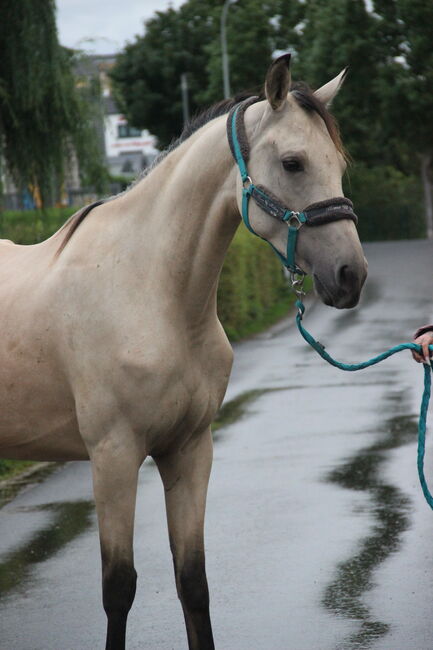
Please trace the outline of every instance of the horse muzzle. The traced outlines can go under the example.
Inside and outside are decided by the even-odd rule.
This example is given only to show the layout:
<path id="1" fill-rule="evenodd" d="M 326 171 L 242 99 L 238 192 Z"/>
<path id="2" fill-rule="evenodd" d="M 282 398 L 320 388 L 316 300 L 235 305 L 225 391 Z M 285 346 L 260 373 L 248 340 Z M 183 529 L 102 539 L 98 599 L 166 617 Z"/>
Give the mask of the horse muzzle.
<path id="1" fill-rule="evenodd" d="M 334 269 L 332 273 L 318 273 L 313 271 L 314 286 L 317 293 L 324 304 L 340 309 L 355 307 L 359 301 L 361 291 L 367 276 L 367 262 L 364 257 L 359 263 L 341 263 Z"/>

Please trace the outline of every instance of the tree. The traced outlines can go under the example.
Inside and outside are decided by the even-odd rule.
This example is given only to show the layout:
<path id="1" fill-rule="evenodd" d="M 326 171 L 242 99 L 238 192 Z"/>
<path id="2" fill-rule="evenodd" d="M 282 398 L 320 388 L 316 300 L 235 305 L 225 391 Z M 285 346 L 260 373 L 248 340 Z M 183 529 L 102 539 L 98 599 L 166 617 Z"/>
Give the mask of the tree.
<path id="1" fill-rule="evenodd" d="M 160 146 L 164 147 L 182 131 L 182 112 L 180 83 L 181 73 L 187 73 L 191 111 L 195 112 L 223 97 L 221 65 L 220 22 L 223 0 L 189 0 L 178 9 L 170 8 L 164 12 L 159 12 L 145 24 L 145 36 L 140 36 L 119 55 L 111 75 L 117 101 L 129 121 L 138 128 L 147 128 L 158 137 Z M 231 85 L 234 93 L 247 89 L 260 90 L 274 50 L 289 41 L 289 35 L 281 36 L 286 29 L 290 18 L 297 21 L 296 9 L 300 7 L 299 0 L 293 0 L 289 3 L 285 0 L 243 0 L 230 5 L 227 24 Z"/>
<path id="2" fill-rule="evenodd" d="M 381 129 L 381 117 L 378 111 L 378 94 L 377 79 L 382 53 L 373 36 L 375 29 L 375 19 L 366 9 L 364 0 L 306 0 L 304 17 L 299 45 L 297 62 L 303 76 L 314 87 L 319 87 L 349 65 L 349 82 L 344 91 L 338 95 L 332 108 L 341 126 L 348 151 L 356 158 L 372 164 L 379 161 L 383 151 L 378 147 L 378 135 Z"/>
<path id="3" fill-rule="evenodd" d="M 433 239 L 433 132 L 430 122 L 430 117 L 433 113 L 433 3 L 420 0 L 376 0 L 375 9 L 381 31 L 390 43 L 391 55 L 382 70 L 382 85 L 381 110 L 387 118 L 384 125 L 384 134 L 391 141 L 399 143 L 399 151 L 402 165 L 411 170 L 416 164 L 419 169 L 424 191 L 424 202 L 428 237 Z"/>
<path id="4" fill-rule="evenodd" d="M 0 40 L 2 44 L 2 55 L 0 59 L 0 158 L 4 160 L 19 188 L 38 187 L 44 204 L 50 201 L 61 181 L 66 153 L 73 147 L 78 154 L 84 168 L 95 166 L 95 151 L 85 102 L 78 94 L 72 71 L 73 53 L 61 47 L 58 42 L 55 19 L 55 0 L 2 0 L 2 18 L 0 22 Z"/>
<path id="5" fill-rule="evenodd" d="M 363 181 L 369 189 L 363 205 L 370 221 L 369 234 L 376 228 L 383 193 L 394 195 L 399 178 L 404 186 L 417 190 L 417 182 L 412 182 L 415 165 L 421 165 L 426 199 L 426 210 L 433 220 L 432 172 L 433 162 L 433 134 L 426 117 L 433 112 L 433 51 L 431 47 L 433 32 L 433 4 L 424 0 L 374 0 L 374 10 L 362 0 L 239 0 L 230 4 L 227 19 L 227 41 L 230 64 L 230 81 L 233 94 L 246 89 L 259 93 L 268 64 L 278 49 L 294 53 L 293 76 L 294 80 L 305 79 L 313 88 L 321 86 L 348 64 L 349 77 L 343 92 L 339 93 L 332 108 L 341 126 L 346 146 L 357 163 L 349 172 L 360 197 Z M 116 92 L 128 120 L 138 127 L 150 129 L 159 139 L 160 146 L 165 146 L 182 131 L 180 78 L 182 73 L 188 73 L 190 101 L 193 112 L 223 97 L 221 63 L 220 22 L 223 0 L 188 0 L 179 8 L 157 13 L 145 26 L 146 31 L 119 56 L 113 75 Z M 419 221 L 411 211 L 408 218 L 413 222 L 407 232 L 419 232 Z M 401 195 L 394 213 L 401 212 Z M 380 187 L 374 183 L 375 178 L 380 179 Z M 417 195 L 412 204 L 419 205 Z"/>
<path id="6" fill-rule="evenodd" d="M 206 57 L 204 46 L 215 35 L 216 25 L 211 2 L 206 0 L 190 0 L 177 10 L 170 8 L 164 12 L 158 11 L 155 16 L 146 23 L 146 32 L 144 36 L 140 36 L 119 55 L 111 75 L 116 99 L 129 122 L 138 128 L 147 128 L 158 137 L 160 146 L 166 146 L 182 130 L 182 109 L 180 85 L 181 73 L 187 73 L 188 77 L 190 105 L 193 112 L 199 108 L 198 95 L 207 86 Z"/>
<path id="7" fill-rule="evenodd" d="M 293 28 L 300 15 L 300 5 L 297 1 L 285 2 L 274 0 L 243 0 L 231 5 L 227 17 L 226 25 L 228 54 L 230 63 L 230 85 L 233 96 L 248 90 L 257 94 L 261 93 L 266 72 L 271 62 L 274 51 L 280 48 L 286 50 L 293 37 Z M 221 100 L 223 90 L 221 41 L 219 26 L 221 13 L 221 6 L 215 12 L 215 19 L 219 28 L 212 41 L 206 45 L 208 82 L 207 86 L 199 97 L 201 103 L 207 104 Z M 288 27 L 289 18 L 293 21 L 293 26 Z"/>

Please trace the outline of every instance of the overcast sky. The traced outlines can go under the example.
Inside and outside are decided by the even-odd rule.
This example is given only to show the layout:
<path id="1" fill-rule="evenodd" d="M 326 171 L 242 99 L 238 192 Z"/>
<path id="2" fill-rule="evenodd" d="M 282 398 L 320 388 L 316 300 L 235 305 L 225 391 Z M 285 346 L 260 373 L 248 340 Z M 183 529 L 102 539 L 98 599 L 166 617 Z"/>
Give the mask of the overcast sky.
<path id="1" fill-rule="evenodd" d="M 182 4 L 184 0 L 57 0 L 57 24 L 60 44 L 73 48 L 81 48 L 99 54 L 112 54 L 123 48 L 127 41 L 132 41 L 136 35 L 144 34 L 143 21 L 150 18 L 156 10 L 164 10 L 170 6 L 177 7 Z"/>

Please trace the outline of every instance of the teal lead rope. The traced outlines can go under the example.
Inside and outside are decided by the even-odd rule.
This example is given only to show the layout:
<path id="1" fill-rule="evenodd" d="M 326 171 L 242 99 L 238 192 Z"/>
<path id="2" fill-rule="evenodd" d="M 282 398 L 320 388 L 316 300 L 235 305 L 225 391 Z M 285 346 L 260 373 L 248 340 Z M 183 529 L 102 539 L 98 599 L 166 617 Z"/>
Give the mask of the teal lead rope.
<path id="1" fill-rule="evenodd" d="M 325 350 L 324 346 L 320 343 L 303 327 L 302 322 L 303 315 L 305 311 L 305 307 L 299 297 L 301 292 L 297 291 L 298 299 L 296 303 L 297 310 L 296 321 L 299 332 L 308 344 L 313 347 L 320 356 L 331 365 L 345 371 L 355 371 L 364 369 L 377 364 L 395 354 L 404 350 L 414 350 L 422 353 L 422 349 L 420 345 L 413 343 L 404 343 L 391 348 L 379 355 L 370 359 L 367 361 L 355 364 L 348 364 L 337 361 L 330 355 Z M 428 488 L 424 473 L 424 466 L 425 444 L 427 414 L 431 392 L 431 383 L 432 367 L 425 363 L 424 365 L 424 389 L 422 397 L 418 426 L 418 440 L 417 463 L 419 479 L 423 492 L 425 498 L 429 506 L 433 509 L 433 498 Z M 433 351 L 433 346 L 429 345 L 430 350 Z"/>

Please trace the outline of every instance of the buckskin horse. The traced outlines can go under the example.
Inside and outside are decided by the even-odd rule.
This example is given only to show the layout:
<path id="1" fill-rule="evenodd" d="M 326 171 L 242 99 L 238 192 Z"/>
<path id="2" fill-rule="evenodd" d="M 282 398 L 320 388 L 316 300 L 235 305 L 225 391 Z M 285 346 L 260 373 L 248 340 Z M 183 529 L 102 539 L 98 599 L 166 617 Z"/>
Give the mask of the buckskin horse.
<path id="1" fill-rule="evenodd" d="M 41 460 L 90 460 L 101 543 L 103 603 L 108 619 L 106 650 L 124 650 L 127 616 L 135 596 L 136 576 L 133 561 L 133 530 L 138 471 L 148 454 L 155 460 L 164 485 L 169 534 L 178 594 L 183 608 L 190 650 L 211 650 L 214 646 L 209 613 L 209 597 L 205 569 L 203 530 L 206 495 L 212 459 L 211 423 L 222 401 L 232 366 L 232 350 L 216 314 L 217 283 L 225 255 L 243 214 L 249 229 L 269 242 L 289 268 L 311 272 L 319 295 L 326 304 L 342 309 L 356 305 L 366 274 L 366 263 L 358 237 L 351 202 L 342 197 L 341 180 L 345 165 L 344 150 L 327 106 L 340 88 L 344 72 L 313 93 L 305 87 L 291 89 L 288 53 L 273 62 L 266 76 L 264 99 L 254 98 L 237 104 L 234 100 L 220 103 L 192 122 L 177 142 L 125 193 L 77 212 L 50 240 L 24 247 L 3 240 L 0 245 L 0 407 L 0 457 Z M 229 136 L 225 133 L 229 110 Z"/>

